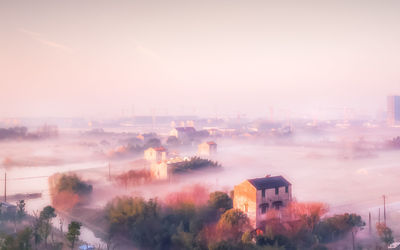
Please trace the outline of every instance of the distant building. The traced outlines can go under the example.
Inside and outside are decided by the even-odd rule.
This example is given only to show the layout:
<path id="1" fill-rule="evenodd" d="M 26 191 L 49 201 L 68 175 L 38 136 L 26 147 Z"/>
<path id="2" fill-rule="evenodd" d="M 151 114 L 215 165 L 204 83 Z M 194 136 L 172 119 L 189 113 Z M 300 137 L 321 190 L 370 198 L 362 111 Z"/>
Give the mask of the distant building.
<path id="1" fill-rule="evenodd" d="M 144 151 L 144 158 L 149 161 L 152 162 L 161 162 L 166 160 L 167 158 L 167 151 L 164 147 L 160 147 L 154 148 L 151 147 Z"/>
<path id="2" fill-rule="evenodd" d="M 198 145 L 198 154 L 201 156 L 211 156 L 216 154 L 217 152 L 217 144 L 215 142 L 211 141 L 207 142 L 205 142 Z"/>
<path id="3" fill-rule="evenodd" d="M 169 175 L 170 177 L 169 165 L 167 162 L 163 161 L 164 162 L 153 162 L 151 165 L 151 175 L 153 179 L 164 180 L 168 179 Z"/>
<path id="4" fill-rule="evenodd" d="M 246 213 L 249 218 L 252 225 L 256 228 L 262 227 L 267 218 L 266 215 L 269 210 L 274 209 L 278 210 L 282 207 L 286 206 L 292 199 L 292 192 L 291 185 L 283 176 L 276 176 L 272 177 L 269 176 L 262 178 L 249 179 L 234 187 L 234 194 L 233 207 L 240 210 L 245 213 Z"/>
<path id="5" fill-rule="evenodd" d="M 153 162 L 150 169 L 151 175 L 153 179 L 164 180 L 169 179 L 171 176 L 172 164 L 176 163 L 189 160 L 190 159 L 186 157 L 184 158 L 178 157 L 174 157 L 176 158 L 171 158 L 166 161 L 158 162 Z"/>
<path id="6" fill-rule="evenodd" d="M 387 101 L 387 121 L 389 126 L 393 126 L 400 125 L 400 96 L 388 96 Z"/>
<path id="7" fill-rule="evenodd" d="M 136 136 L 136 138 L 142 141 L 143 143 L 145 139 L 143 135 L 141 134 L 140 134 Z"/>
<path id="8" fill-rule="evenodd" d="M 195 135 L 196 131 L 194 127 L 176 127 L 170 131 L 170 136 L 174 136 L 179 139 L 184 140 L 191 137 L 191 136 Z"/>
<path id="9" fill-rule="evenodd" d="M 222 134 L 217 127 L 204 127 L 203 129 L 208 131 L 206 132 L 208 132 L 210 136 L 217 136 Z"/>
<path id="10" fill-rule="evenodd" d="M 5 215 L 10 217 L 11 219 L 14 216 L 17 210 L 17 206 L 9 203 L 7 202 L 0 202 L 0 210 L 2 215 Z"/>

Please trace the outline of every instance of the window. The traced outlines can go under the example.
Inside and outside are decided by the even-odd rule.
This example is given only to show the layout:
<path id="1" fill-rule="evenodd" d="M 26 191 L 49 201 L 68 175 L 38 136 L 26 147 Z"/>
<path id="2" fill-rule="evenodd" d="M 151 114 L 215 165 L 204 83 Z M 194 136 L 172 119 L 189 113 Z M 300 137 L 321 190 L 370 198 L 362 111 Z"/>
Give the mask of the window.
<path id="1" fill-rule="evenodd" d="M 266 206 L 262 206 L 262 208 L 261 213 L 264 214 L 266 213 Z"/>
<path id="2" fill-rule="evenodd" d="M 281 206 L 282 207 L 283 206 L 283 202 L 281 201 L 277 201 L 272 203 L 272 207 L 277 210 L 279 210 Z"/>
<path id="3" fill-rule="evenodd" d="M 285 186 L 285 193 L 288 193 L 289 187 L 287 186 Z"/>
<path id="4" fill-rule="evenodd" d="M 276 187 L 275 190 L 275 195 L 278 195 L 279 193 L 279 187 Z"/>
<path id="5" fill-rule="evenodd" d="M 262 204 L 260 205 L 261 213 L 261 214 L 265 214 L 266 213 L 268 208 L 269 208 L 269 204 L 267 203 Z"/>
<path id="6" fill-rule="evenodd" d="M 265 189 L 262 189 L 262 198 L 265 198 Z"/>

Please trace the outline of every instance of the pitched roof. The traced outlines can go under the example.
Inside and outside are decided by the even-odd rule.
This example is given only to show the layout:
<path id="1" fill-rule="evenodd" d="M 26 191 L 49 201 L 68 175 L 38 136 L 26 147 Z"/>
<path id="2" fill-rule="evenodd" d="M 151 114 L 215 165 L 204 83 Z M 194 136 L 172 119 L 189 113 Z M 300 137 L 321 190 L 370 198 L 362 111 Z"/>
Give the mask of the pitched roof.
<path id="1" fill-rule="evenodd" d="M 196 131 L 194 127 L 176 127 L 175 129 L 180 132 L 194 132 Z"/>
<path id="2" fill-rule="evenodd" d="M 278 187 L 287 186 L 291 185 L 286 179 L 281 176 L 274 176 L 272 177 L 266 177 L 260 178 L 248 179 L 248 180 L 257 190 L 266 189 L 270 189 Z"/>
<path id="3" fill-rule="evenodd" d="M 161 146 L 153 149 L 156 151 L 165 151 L 167 150 L 163 147 Z"/>

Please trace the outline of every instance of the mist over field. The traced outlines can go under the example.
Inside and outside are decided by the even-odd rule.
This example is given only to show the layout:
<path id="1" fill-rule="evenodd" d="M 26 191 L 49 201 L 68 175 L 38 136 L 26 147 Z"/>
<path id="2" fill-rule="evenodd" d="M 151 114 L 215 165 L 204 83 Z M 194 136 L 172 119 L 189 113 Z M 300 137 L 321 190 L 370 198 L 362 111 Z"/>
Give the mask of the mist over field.
<path id="1" fill-rule="evenodd" d="M 60 1 L 46 0 L 26 1 L 0 0 L 0 250 L 58 249 L 109 250 L 155 249 L 160 250 L 252 250 L 399 249 L 400 245 L 400 78 L 400 0 L 294 0 L 282 1 L 168 0 Z"/>
<path id="2" fill-rule="evenodd" d="M 400 176 L 397 170 L 399 166 L 399 151 L 388 144 L 396 135 L 396 129 L 370 129 L 360 128 L 338 129 L 322 129 L 317 133 L 299 129 L 288 136 L 284 136 L 244 134 L 244 136 L 222 136 L 197 139 L 188 145 L 167 145 L 168 135 L 149 134 L 145 140 L 139 139 L 141 134 L 134 132 L 110 132 L 114 129 L 97 130 L 83 129 L 76 131 L 61 130 L 57 136 L 41 140 L 9 139 L 0 142 L 2 166 L 7 175 L 7 195 L 12 199 L 13 195 L 40 193 L 41 196 L 26 200 L 28 211 L 33 212 L 39 210 L 47 204 L 52 204 L 64 213 L 74 208 L 101 209 L 116 197 L 143 197 L 147 199 L 158 199 L 173 204 L 185 201 L 197 204 L 206 204 L 209 192 L 222 191 L 229 193 L 240 183 L 246 179 L 281 175 L 293 184 L 293 198 L 298 202 L 322 202 L 329 208 L 328 214 L 358 212 L 364 219 L 368 219 L 368 213 L 372 214 L 374 224 L 378 219 L 378 208 L 382 206 L 382 195 L 387 195 L 387 220 L 398 220 L 400 194 L 397 181 Z M 169 148 L 169 154 L 177 154 L 182 157 L 196 155 L 198 142 L 212 139 L 218 144 L 218 153 L 211 158 L 222 166 L 215 169 L 203 169 L 173 176 L 165 180 L 152 179 L 149 162 L 143 159 L 143 151 L 153 144 L 161 143 Z M 89 198 L 83 200 L 77 196 L 64 194 L 55 199 L 52 183 L 55 175 L 65 174 L 75 174 L 94 188 Z M 104 244 L 99 235 L 95 236 L 91 230 L 85 228 L 82 238 L 93 243 Z M 397 230 L 396 224 L 391 222 L 392 229 Z"/>

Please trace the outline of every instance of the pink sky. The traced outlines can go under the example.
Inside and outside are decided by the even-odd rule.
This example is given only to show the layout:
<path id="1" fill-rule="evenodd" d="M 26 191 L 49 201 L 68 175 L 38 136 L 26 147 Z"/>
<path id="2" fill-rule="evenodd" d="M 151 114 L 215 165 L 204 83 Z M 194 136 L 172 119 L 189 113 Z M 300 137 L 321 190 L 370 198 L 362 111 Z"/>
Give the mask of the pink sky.
<path id="1" fill-rule="evenodd" d="M 223 1 L 175 1 L 93 1 L 89 0 L 47 1 L 27 1 L 5 0 L 0 3 L 0 116 L 119 116 L 122 110 L 131 110 L 134 105 L 136 114 L 166 113 L 171 114 L 227 114 L 246 113 L 256 116 L 266 116 L 271 106 L 294 114 L 317 113 L 321 110 L 349 107 L 371 115 L 385 108 L 386 95 L 400 93 L 400 0 L 353 1 L 347 0 L 323 1 L 253 1 L 249 0 Z"/>

